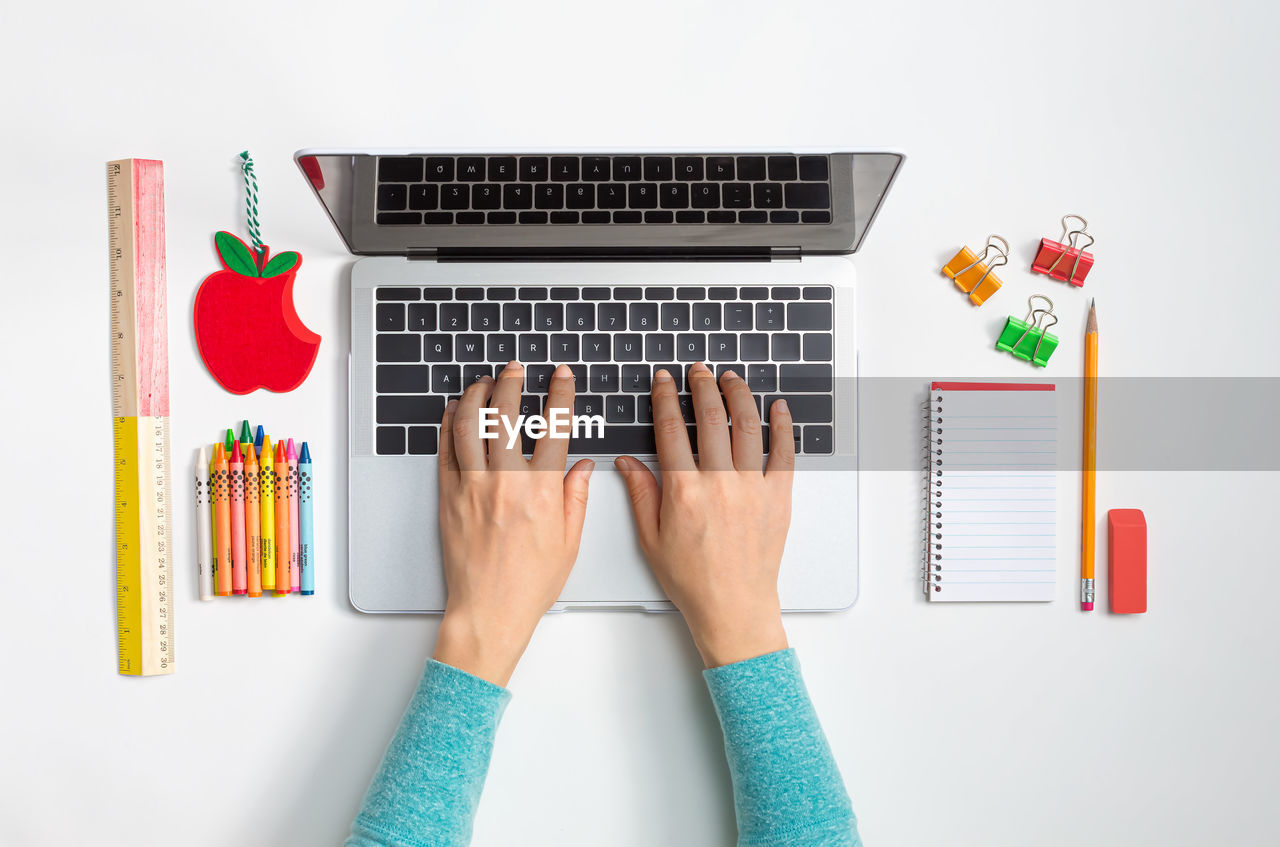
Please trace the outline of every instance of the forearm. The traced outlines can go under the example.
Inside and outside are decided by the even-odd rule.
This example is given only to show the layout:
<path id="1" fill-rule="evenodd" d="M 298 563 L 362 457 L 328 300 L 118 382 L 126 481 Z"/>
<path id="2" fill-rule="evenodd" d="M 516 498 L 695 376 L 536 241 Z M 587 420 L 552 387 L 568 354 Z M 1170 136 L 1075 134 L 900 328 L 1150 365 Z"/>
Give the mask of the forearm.
<path id="1" fill-rule="evenodd" d="M 511 694 L 504 689 L 441 662 L 430 660 L 369 788 L 346 843 L 347 847 L 377 847 L 381 845 L 411 845 L 415 847 L 451 847 L 470 843 L 473 820 L 487 772 L 496 729 Z"/>
<path id="2" fill-rule="evenodd" d="M 852 847 L 860 844 L 851 804 L 830 749 L 810 701 L 794 651 L 786 649 L 703 672 L 724 732 L 726 753 L 733 783 L 740 845 L 803 847 L 810 845 L 842 845 Z"/>

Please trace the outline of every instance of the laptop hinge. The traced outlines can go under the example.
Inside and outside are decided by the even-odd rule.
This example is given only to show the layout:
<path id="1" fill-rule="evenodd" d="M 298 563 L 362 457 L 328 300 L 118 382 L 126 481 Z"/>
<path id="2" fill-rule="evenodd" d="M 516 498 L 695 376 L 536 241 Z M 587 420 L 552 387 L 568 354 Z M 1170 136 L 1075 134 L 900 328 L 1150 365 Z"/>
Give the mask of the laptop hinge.
<path id="1" fill-rule="evenodd" d="M 800 261 L 802 256 L 802 250 L 798 245 L 791 247 L 772 247 L 770 253 L 770 257 L 772 261 Z"/>
<path id="2" fill-rule="evenodd" d="M 433 259 L 440 262 L 604 262 L 612 261 L 641 262 L 753 261 L 766 262 L 774 258 L 774 250 L 764 247 L 703 247 L 694 248 L 672 247 L 612 247 L 554 248 L 520 247 L 456 248 L 439 248 L 433 252 L 412 250 L 408 252 L 409 259 Z M 794 252 L 797 259 L 799 252 L 798 247 Z"/>

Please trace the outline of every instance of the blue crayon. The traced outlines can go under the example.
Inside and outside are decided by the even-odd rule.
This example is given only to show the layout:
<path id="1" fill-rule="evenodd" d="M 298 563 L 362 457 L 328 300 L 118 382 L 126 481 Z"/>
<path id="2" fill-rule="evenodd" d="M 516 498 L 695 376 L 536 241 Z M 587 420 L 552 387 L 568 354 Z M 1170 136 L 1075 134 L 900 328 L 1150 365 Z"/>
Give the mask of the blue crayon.
<path id="1" fill-rule="evenodd" d="M 265 435 L 263 426 L 261 424 L 257 426 L 254 442 L 255 454 L 260 457 Z"/>
<path id="2" fill-rule="evenodd" d="M 314 557 L 314 537 L 312 485 L 312 462 L 307 442 L 303 442 L 298 462 L 298 491 L 299 557 L 301 595 L 313 595 L 315 574 Z"/>

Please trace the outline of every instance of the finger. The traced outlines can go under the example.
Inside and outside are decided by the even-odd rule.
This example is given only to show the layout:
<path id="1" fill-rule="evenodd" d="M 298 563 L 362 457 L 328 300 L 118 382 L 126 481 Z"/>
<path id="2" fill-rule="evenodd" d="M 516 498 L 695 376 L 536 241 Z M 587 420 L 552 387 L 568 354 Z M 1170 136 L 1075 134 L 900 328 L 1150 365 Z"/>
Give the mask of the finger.
<path id="1" fill-rule="evenodd" d="M 661 502 L 661 489 L 656 479 L 647 466 L 631 456 L 620 456 L 615 461 L 615 465 L 624 477 L 636 521 L 638 534 L 642 548 L 647 551 L 655 547 L 658 537 Z"/>
<path id="2" fill-rule="evenodd" d="M 485 376 L 465 389 L 455 408 L 452 421 L 451 438 L 453 449 L 460 472 L 481 471 L 487 467 L 484 444 L 481 442 L 479 430 L 479 415 L 481 406 L 486 400 L 492 388 L 493 382 L 491 377 Z"/>
<path id="3" fill-rule="evenodd" d="M 659 464 L 663 471 L 695 470 L 687 429 L 680 408 L 675 381 L 666 369 L 660 369 L 654 376 L 651 393 L 654 431 Z"/>
<path id="4" fill-rule="evenodd" d="M 589 482 L 595 463 L 590 459 L 581 459 L 571 468 L 564 478 L 564 498 L 565 542 L 576 553 L 579 546 L 587 507 Z"/>
<path id="5" fill-rule="evenodd" d="M 713 374 L 704 363 L 698 362 L 691 367 L 688 374 L 694 408 L 699 450 L 698 467 L 705 470 L 730 470 L 734 468 L 725 406 Z"/>
<path id="6" fill-rule="evenodd" d="M 457 400 L 450 400 L 446 406 L 442 417 L 438 450 L 438 461 L 439 483 L 442 493 L 451 490 L 457 482 L 459 474 L 459 466 L 453 451 L 452 429 L 456 409 L 458 404 Z"/>
<path id="7" fill-rule="evenodd" d="M 522 451 L 522 440 L 520 430 L 512 438 L 508 432 L 508 427 L 514 427 L 518 418 L 524 381 L 524 368 L 513 359 L 498 375 L 490 404 L 497 410 L 499 422 L 499 437 L 489 441 L 489 466 L 493 468 L 508 469 L 523 468 L 526 464 Z"/>
<path id="8" fill-rule="evenodd" d="M 795 464 L 795 452 L 792 418 L 785 400 L 779 399 L 772 404 L 770 412 L 770 452 L 766 467 L 766 479 L 773 480 L 789 493 L 791 489 L 793 472 Z"/>
<path id="9" fill-rule="evenodd" d="M 574 405 L 575 387 L 572 373 L 568 366 L 561 364 L 555 370 L 551 379 L 544 415 L 550 427 L 554 409 L 561 409 L 571 413 Z M 569 438 L 552 438 L 549 430 L 547 435 L 536 442 L 531 463 L 536 469 L 561 471 L 565 468 L 569 447 Z"/>
<path id="10" fill-rule="evenodd" d="M 733 371 L 727 371 L 721 377 L 720 384 L 732 423 L 730 429 L 733 464 L 739 471 L 763 472 L 763 456 L 760 417 L 755 399 L 744 379 Z"/>

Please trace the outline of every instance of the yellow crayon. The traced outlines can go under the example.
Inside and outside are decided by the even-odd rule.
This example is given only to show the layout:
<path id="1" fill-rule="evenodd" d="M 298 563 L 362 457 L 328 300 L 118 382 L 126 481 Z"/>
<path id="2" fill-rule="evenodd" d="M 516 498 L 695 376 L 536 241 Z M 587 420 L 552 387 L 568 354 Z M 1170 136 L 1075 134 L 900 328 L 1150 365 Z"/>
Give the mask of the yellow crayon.
<path id="1" fill-rule="evenodd" d="M 263 441 L 261 456 L 268 458 L 259 460 L 259 470 L 260 486 L 259 494 L 261 549 L 261 588 L 264 592 L 274 590 L 276 586 L 275 504 L 275 494 L 276 480 L 274 470 L 272 445 L 268 435 Z"/>

